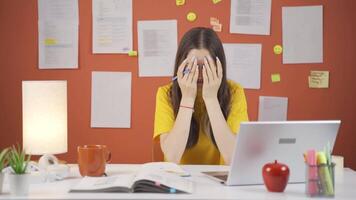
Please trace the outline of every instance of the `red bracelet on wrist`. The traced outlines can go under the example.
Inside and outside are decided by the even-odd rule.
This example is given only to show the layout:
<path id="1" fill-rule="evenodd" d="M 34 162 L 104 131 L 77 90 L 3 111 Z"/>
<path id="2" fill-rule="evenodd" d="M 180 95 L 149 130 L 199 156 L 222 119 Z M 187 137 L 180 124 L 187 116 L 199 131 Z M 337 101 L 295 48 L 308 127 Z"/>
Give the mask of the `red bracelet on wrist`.
<path id="1" fill-rule="evenodd" d="M 194 108 L 189 106 L 180 105 L 180 107 L 187 108 L 193 110 L 194 113 Z"/>

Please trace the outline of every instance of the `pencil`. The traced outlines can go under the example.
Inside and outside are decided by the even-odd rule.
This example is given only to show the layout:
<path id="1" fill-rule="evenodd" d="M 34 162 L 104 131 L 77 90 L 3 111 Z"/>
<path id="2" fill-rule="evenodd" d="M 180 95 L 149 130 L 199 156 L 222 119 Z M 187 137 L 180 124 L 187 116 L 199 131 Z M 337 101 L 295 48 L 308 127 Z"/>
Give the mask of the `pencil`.
<path id="1" fill-rule="evenodd" d="M 189 69 L 185 69 L 183 72 L 184 75 L 189 73 L 191 71 Z M 175 80 L 178 79 L 178 76 L 174 76 L 172 79 L 173 82 Z"/>

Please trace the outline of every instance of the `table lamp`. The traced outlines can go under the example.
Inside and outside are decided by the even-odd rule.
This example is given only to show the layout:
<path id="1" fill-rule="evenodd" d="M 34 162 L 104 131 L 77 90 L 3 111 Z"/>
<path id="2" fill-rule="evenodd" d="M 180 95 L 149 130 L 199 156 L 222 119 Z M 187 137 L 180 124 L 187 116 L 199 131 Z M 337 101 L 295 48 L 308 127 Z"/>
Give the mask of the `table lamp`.
<path id="1" fill-rule="evenodd" d="M 44 81 L 23 81 L 22 84 L 23 134 L 23 148 L 27 154 L 36 155 L 60 154 L 67 152 L 67 81 L 63 80 L 54 80 Z"/>

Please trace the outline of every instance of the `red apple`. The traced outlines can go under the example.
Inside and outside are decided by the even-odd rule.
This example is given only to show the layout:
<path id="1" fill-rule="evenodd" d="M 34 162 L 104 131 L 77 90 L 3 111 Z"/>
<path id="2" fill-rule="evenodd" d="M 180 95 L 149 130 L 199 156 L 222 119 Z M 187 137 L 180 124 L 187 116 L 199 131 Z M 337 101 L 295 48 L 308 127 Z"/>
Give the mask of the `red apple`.
<path id="1" fill-rule="evenodd" d="M 289 169 L 287 165 L 280 163 L 278 163 L 276 159 L 274 163 L 268 163 L 264 165 L 262 171 L 264 183 L 268 190 L 268 191 L 275 192 L 283 192 L 288 182 L 289 176 Z"/>

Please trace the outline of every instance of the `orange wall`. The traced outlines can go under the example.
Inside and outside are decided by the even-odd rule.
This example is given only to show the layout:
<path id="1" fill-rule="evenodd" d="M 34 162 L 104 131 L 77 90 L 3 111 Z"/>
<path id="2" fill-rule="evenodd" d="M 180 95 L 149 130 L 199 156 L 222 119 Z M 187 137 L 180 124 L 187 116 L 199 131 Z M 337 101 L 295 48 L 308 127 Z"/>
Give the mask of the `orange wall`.
<path id="1" fill-rule="evenodd" d="M 342 124 L 333 153 L 345 156 L 345 165 L 356 169 L 356 136 L 355 132 L 356 106 L 352 99 L 356 98 L 356 93 L 352 82 L 356 73 L 356 62 L 355 58 L 356 48 L 356 11 L 356 0 L 311 0 L 307 1 L 273 0 L 272 9 L 271 36 L 258 36 L 234 34 L 229 34 L 229 25 L 230 1 L 225 0 L 214 6 L 210 0 L 187 0 L 185 6 L 176 8 L 174 0 L 133 0 L 134 48 L 137 49 L 137 20 L 170 19 L 178 19 L 178 32 L 179 39 L 190 28 L 196 26 L 209 26 L 209 16 L 218 17 L 223 25 L 223 32 L 219 34 L 223 42 L 246 42 L 263 44 L 262 63 L 262 86 L 260 90 L 246 90 L 250 120 L 257 120 L 258 100 L 259 95 L 274 96 L 289 96 L 288 120 L 334 119 L 342 119 Z M 91 39 L 92 34 L 91 1 L 87 0 L 79 0 L 80 27 L 79 32 L 79 70 L 38 70 L 38 51 L 37 0 L 0 0 L 0 6 L 0 148 L 22 141 L 21 85 L 21 80 L 60 79 L 68 79 L 68 112 L 69 148 L 67 153 L 60 156 L 70 162 L 76 162 L 76 146 L 82 144 L 91 144 L 96 143 L 107 144 L 113 153 L 113 162 L 118 163 L 139 163 L 151 161 L 151 154 L 154 110 L 156 90 L 158 86 L 168 83 L 170 78 L 138 78 L 138 59 L 122 55 L 93 55 Z M 281 7 L 296 5 L 317 5 L 324 4 L 324 64 L 281 65 L 282 57 L 274 55 L 272 51 L 274 44 L 282 43 L 281 20 Z M 90 116 L 91 72 L 96 70 L 105 71 L 131 71 L 133 75 L 132 80 L 132 129 L 96 129 L 90 128 Z M 310 70 L 330 70 L 330 89 L 308 89 L 307 78 Z M 185 15 L 190 10 L 195 11 L 199 18 L 191 24 L 185 20 Z M 281 73 L 282 83 L 272 84 L 269 75 L 274 72 Z"/>

